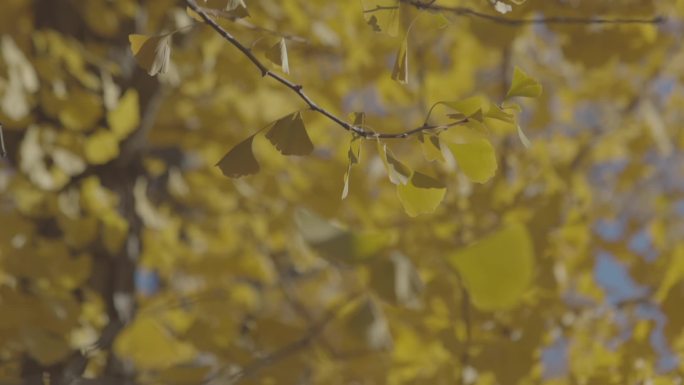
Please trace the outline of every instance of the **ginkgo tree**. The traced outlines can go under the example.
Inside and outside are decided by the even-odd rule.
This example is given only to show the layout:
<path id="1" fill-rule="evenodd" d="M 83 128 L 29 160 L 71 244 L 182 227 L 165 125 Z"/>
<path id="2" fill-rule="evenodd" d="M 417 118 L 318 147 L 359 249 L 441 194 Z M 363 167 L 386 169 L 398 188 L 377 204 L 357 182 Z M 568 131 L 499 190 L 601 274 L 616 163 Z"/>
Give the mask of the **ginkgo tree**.
<path id="1" fill-rule="evenodd" d="M 36 384 L 455 384 L 574 384 L 677 383 L 681 370 L 684 282 L 682 231 L 684 131 L 680 130 L 684 69 L 679 45 L 684 5 L 681 1 L 364 0 L 350 3 L 306 0 L 182 0 L 138 1 L 11 0 L 0 4 L 0 119 L 3 156 L 0 168 L 0 382 Z"/>

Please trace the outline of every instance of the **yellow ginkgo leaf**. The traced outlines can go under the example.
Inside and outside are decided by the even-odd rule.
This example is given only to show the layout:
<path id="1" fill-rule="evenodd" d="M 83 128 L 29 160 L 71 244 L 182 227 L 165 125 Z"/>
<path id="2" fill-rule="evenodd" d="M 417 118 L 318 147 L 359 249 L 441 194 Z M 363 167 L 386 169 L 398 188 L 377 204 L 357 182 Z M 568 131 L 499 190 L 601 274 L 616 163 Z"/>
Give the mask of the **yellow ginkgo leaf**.
<path id="1" fill-rule="evenodd" d="M 233 178 L 237 178 L 242 176 L 255 174 L 261 169 L 258 162 L 254 155 L 252 146 L 254 137 L 254 134 L 232 148 L 217 164 L 217 165 L 225 176 Z"/>
<path id="2" fill-rule="evenodd" d="M 133 34 L 128 36 L 132 52 L 138 64 L 152 76 L 166 73 L 170 59 L 171 43 L 171 38 L 172 34 L 168 34 L 157 36 L 149 36 L 137 34 Z"/>
<path id="3" fill-rule="evenodd" d="M 104 113 L 102 102 L 98 95 L 81 89 L 78 89 L 70 93 L 58 113 L 59 121 L 68 129 L 79 131 L 84 131 L 93 129 L 102 117 Z"/>
<path id="4" fill-rule="evenodd" d="M 507 309 L 517 305 L 532 279 L 534 267 L 534 254 L 533 245 L 529 234 L 525 226 L 521 224 L 512 224 L 448 256 L 449 263 L 457 269 L 475 305 L 482 310 L 489 311 Z"/>
<path id="5" fill-rule="evenodd" d="M 289 73 L 289 63 L 286 42 L 283 37 L 281 40 L 269 49 L 266 53 L 266 57 L 272 62 L 280 67 L 285 74 Z"/>
<path id="6" fill-rule="evenodd" d="M 542 91 L 542 87 L 539 82 L 529 76 L 519 68 L 517 66 L 514 71 L 513 81 L 509 90 L 506 95 L 506 98 L 514 97 L 518 96 L 523 97 L 537 97 L 541 95 Z"/>
<path id="7" fill-rule="evenodd" d="M 93 164 L 98 165 L 106 163 L 117 157 L 119 154 L 119 138 L 112 131 L 104 129 L 100 129 L 86 139 L 84 150 L 85 157 L 89 164 Z"/>
<path id="8" fill-rule="evenodd" d="M 356 136 L 352 138 L 348 152 L 348 167 L 345 173 L 344 178 L 344 184 L 341 199 L 345 199 L 347 197 L 349 189 L 349 180 L 352 166 L 358 163 L 360 158 L 360 139 Z"/>
<path id="9" fill-rule="evenodd" d="M 406 166 L 394 157 L 393 153 L 388 149 L 386 145 L 378 141 L 377 144 L 378 153 L 387 171 L 391 183 L 396 185 L 409 183 L 408 182 L 411 175 L 411 170 Z"/>
<path id="10" fill-rule="evenodd" d="M 139 125 L 140 121 L 139 99 L 137 90 L 131 88 L 125 92 L 123 96 L 119 100 L 117 106 L 112 110 L 107 113 L 107 120 L 111 129 L 118 138 L 122 139 L 128 136 Z"/>
<path id="11" fill-rule="evenodd" d="M 429 213 L 433 212 L 439 205 L 445 196 L 446 190 L 446 186 L 438 180 L 419 172 L 414 172 L 411 177 L 410 181 L 405 185 L 398 185 L 397 190 L 398 196 L 406 212 L 409 216 L 414 217 L 420 214 Z"/>
<path id="12" fill-rule="evenodd" d="M 436 160 L 441 161 L 445 161 L 442 151 L 439 137 L 436 135 L 429 135 L 419 134 L 418 139 L 421 144 L 421 148 L 424 156 L 428 161 L 434 161 Z"/>
<path id="13" fill-rule="evenodd" d="M 196 352 L 191 345 L 177 340 L 165 326 L 151 317 L 147 316 L 139 316 L 134 322 L 121 332 L 114 345 L 114 351 L 119 357 L 131 360 L 140 368 L 149 369 L 164 369 L 189 360 L 193 358 Z"/>
<path id="14" fill-rule="evenodd" d="M 408 82 L 408 40 L 406 36 L 402 42 L 396 56 L 391 78 L 396 81 L 403 84 L 407 84 Z"/>
<path id="15" fill-rule="evenodd" d="M 44 365 L 51 365 L 61 361 L 69 355 L 72 351 L 67 340 L 65 340 L 65 336 L 57 333 L 42 329 L 26 327 L 21 332 L 22 341 L 27 351 L 35 360 Z"/>
<path id="16" fill-rule="evenodd" d="M 300 111 L 286 116 L 276 121 L 265 137 L 284 155 L 295 155 L 300 156 L 309 155 L 313 150 L 313 144 L 308 136 Z"/>
<path id="17" fill-rule="evenodd" d="M 488 139 L 483 135 L 469 127 L 459 127 L 459 129 L 451 130 L 451 141 L 447 144 L 457 162 L 459 167 L 470 180 L 479 183 L 485 183 L 494 176 L 498 167 L 494 148 Z"/>

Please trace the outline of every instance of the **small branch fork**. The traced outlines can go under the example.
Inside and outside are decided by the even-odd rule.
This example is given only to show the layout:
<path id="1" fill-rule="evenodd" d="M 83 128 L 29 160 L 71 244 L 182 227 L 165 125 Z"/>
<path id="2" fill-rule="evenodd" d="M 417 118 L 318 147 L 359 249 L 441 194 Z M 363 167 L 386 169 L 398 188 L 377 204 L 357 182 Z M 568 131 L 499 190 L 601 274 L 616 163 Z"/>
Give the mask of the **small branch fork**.
<path id="1" fill-rule="evenodd" d="M 401 2 L 421 10 L 450 13 L 457 16 L 462 16 L 482 19 L 501 24 L 511 26 L 517 26 L 535 24 L 566 24 L 570 25 L 595 24 L 660 24 L 666 21 L 665 17 L 659 16 L 645 19 L 641 18 L 617 18 L 613 19 L 605 18 L 591 18 L 569 17 L 560 16 L 556 17 L 525 18 L 517 19 L 480 12 L 467 7 L 455 6 L 445 6 L 436 4 L 436 0 L 423 1 L 417 0 L 398 0 Z M 390 6 L 380 6 L 364 12 L 372 12 L 399 8 Z"/>
<path id="2" fill-rule="evenodd" d="M 240 42 L 229 32 L 222 27 L 213 19 L 197 4 L 195 0 L 186 0 L 186 4 L 201 17 L 204 21 L 220 35 L 240 51 L 254 64 L 264 77 L 269 77 L 280 83 L 294 92 L 308 105 L 310 109 L 324 116 L 346 130 L 363 138 L 370 139 L 399 139 L 406 138 L 424 131 L 433 130 L 441 130 L 466 123 L 469 119 L 465 119 L 440 125 L 423 124 L 423 125 L 403 132 L 395 133 L 379 133 L 367 130 L 349 123 L 315 103 L 303 90 L 303 86 L 292 82 L 280 75 L 271 71 L 253 54 L 251 50 Z"/>

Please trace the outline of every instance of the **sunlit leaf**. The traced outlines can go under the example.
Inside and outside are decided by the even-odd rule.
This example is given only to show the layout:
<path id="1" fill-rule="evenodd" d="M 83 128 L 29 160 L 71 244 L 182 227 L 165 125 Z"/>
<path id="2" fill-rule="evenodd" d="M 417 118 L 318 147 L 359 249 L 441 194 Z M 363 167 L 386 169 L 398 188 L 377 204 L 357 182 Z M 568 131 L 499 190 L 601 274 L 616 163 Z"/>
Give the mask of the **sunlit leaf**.
<path id="1" fill-rule="evenodd" d="M 259 164 L 253 153 L 253 144 L 254 134 L 232 148 L 217 164 L 217 165 L 225 176 L 233 178 L 237 178 L 242 176 L 256 174 L 260 169 Z"/>
<path id="2" fill-rule="evenodd" d="M 466 247 L 447 256 L 448 261 L 457 269 L 475 305 L 482 310 L 490 311 L 508 309 L 518 304 L 529 285 L 532 279 L 534 270 L 534 251 L 530 235 L 523 224 L 512 224 Z"/>
<path id="3" fill-rule="evenodd" d="M 391 182 L 396 185 L 402 185 L 407 184 L 411 175 L 411 170 L 397 159 L 394 156 L 390 149 L 385 144 L 378 141 L 377 144 L 378 153 L 386 169 Z"/>
<path id="4" fill-rule="evenodd" d="M 446 186 L 438 180 L 419 172 L 414 172 L 411 176 L 409 183 L 397 186 L 397 190 L 398 196 L 406 212 L 409 216 L 414 217 L 420 214 L 431 213 L 437 208 L 445 196 L 446 190 Z"/>
<path id="5" fill-rule="evenodd" d="M 444 161 L 444 157 L 443 155 L 439 138 L 437 135 L 427 135 L 422 133 L 417 136 L 421 144 L 421 148 L 424 156 L 428 161 Z"/>
<path id="6" fill-rule="evenodd" d="M 310 139 L 307 132 L 300 112 L 296 112 L 282 118 L 275 122 L 271 129 L 267 132 L 266 137 L 283 155 L 293 155 L 302 156 L 309 155 L 313 150 L 313 144 Z"/>
<path id="7" fill-rule="evenodd" d="M 539 82 L 529 76 L 519 68 L 515 67 L 513 79 L 510 88 L 506 94 L 506 98 L 519 96 L 520 97 L 537 97 L 541 95 L 542 91 L 542 87 Z"/>
<path id="8" fill-rule="evenodd" d="M 168 34 L 157 36 L 151 36 L 136 34 L 131 34 L 129 39 L 131 50 L 138 64 L 152 76 L 166 73 L 170 61 L 171 41 L 172 34 Z"/>
<path id="9" fill-rule="evenodd" d="M 468 178 L 477 183 L 485 183 L 494 176 L 498 167 L 496 156 L 493 146 L 487 138 L 471 129 L 467 127 L 463 127 L 459 132 L 453 136 L 457 139 L 454 139 L 447 144 L 457 162 L 458 166 Z M 458 132 L 454 129 L 454 133 Z"/>
<path id="10" fill-rule="evenodd" d="M 138 367 L 148 369 L 163 369 L 192 359 L 196 353 L 191 345 L 177 340 L 163 324 L 148 316 L 138 316 L 133 322 L 124 329 L 116 340 L 114 346 L 114 351 L 119 357 L 130 360 L 135 363 Z"/>
<path id="11" fill-rule="evenodd" d="M 106 163 L 116 158 L 119 154 L 119 139 L 116 134 L 109 130 L 104 129 L 100 129 L 86 139 L 84 150 L 85 156 L 88 163 L 97 165 Z"/>
<path id="12" fill-rule="evenodd" d="M 119 100 L 117 106 L 107 113 L 107 120 L 112 131 L 121 139 L 127 137 L 131 132 L 137 128 L 140 122 L 139 100 L 138 93 L 135 89 L 128 89 Z"/>

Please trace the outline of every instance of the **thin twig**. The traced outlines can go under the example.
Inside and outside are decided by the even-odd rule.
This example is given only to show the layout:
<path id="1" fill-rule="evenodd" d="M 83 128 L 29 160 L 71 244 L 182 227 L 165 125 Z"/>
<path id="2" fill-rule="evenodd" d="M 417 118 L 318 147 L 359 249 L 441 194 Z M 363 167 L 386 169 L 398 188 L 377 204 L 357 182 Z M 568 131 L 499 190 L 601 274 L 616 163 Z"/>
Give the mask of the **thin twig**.
<path id="1" fill-rule="evenodd" d="M 423 131 L 445 129 L 466 123 L 467 119 L 441 125 L 424 125 L 403 132 L 395 133 L 378 133 L 373 131 L 369 131 L 357 126 L 348 123 L 341 118 L 321 107 L 311 99 L 308 95 L 303 92 L 303 86 L 292 82 L 282 76 L 270 71 L 252 52 L 249 48 L 244 45 L 239 41 L 229 32 L 222 27 L 206 13 L 202 7 L 198 6 L 195 0 L 186 0 L 186 4 L 194 11 L 212 28 L 220 35 L 245 55 L 259 70 L 264 77 L 270 77 L 291 90 L 295 93 L 308 105 L 310 109 L 326 117 L 344 129 L 366 139 L 398 139 L 405 138 Z"/>
<path id="2" fill-rule="evenodd" d="M 640 18 L 586 18 L 565 16 L 530 18 L 521 18 L 517 19 L 513 18 L 480 12 L 467 7 L 457 6 L 445 6 L 437 4 L 433 1 L 427 2 L 422 2 L 418 0 L 399 0 L 399 1 L 421 10 L 425 10 L 439 12 L 447 12 L 459 16 L 472 17 L 486 20 L 504 25 L 515 26 L 534 24 L 635 24 L 659 24 L 665 22 L 665 18 L 661 16 L 646 19 Z M 384 7 L 381 9 L 374 9 L 369 11 L 385 10 L 392 7 Z"/>
<path id="3" fill-rule="evenodd" d="M 3 158 L 7 156 L 7 154 L 4 141 L 3 128 L 2 124 L 0 124 L 0 157 L 4 157 Z"/>

